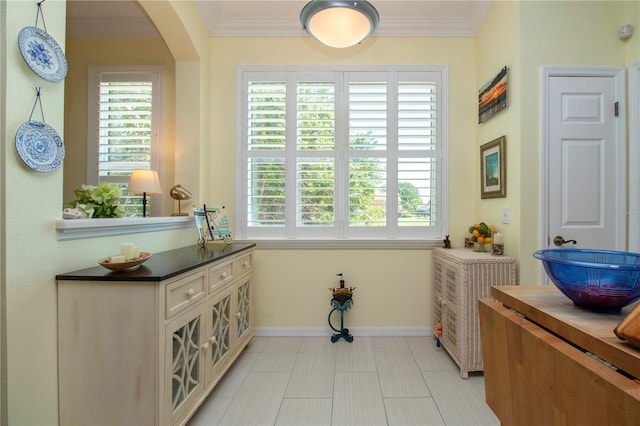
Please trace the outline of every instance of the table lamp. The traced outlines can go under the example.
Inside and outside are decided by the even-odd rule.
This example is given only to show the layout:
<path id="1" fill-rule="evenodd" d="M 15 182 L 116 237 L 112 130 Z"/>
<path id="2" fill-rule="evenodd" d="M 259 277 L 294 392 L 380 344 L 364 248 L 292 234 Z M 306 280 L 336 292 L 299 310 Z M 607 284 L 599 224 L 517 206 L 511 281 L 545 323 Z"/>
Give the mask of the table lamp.
<path id="1" fill-rule="evenodd" d="M 143 194 L 143 199 L 142 203 L 143 207 L 143 217 L 146 217 L 147 194 L 161 194 L 161 187 L 157 172 L 154 170 L 147 170 L 137 169 L 132 172 L 127 188 L 127 192 L 135 194 Z"/>

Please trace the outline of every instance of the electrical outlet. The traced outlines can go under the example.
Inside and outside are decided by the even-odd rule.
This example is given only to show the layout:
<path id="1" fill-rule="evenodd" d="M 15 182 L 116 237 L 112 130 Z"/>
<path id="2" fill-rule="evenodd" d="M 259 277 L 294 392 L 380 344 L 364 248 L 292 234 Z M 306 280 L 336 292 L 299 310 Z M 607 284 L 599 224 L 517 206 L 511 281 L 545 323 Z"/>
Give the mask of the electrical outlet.
<path id="1" fill-rule="evenodd" d="M 504 208 L 503 206 L 503 215 L 502 222 L 503 224 L 507 224 L 510 223 L 510 208 L 505 206 Z"/>

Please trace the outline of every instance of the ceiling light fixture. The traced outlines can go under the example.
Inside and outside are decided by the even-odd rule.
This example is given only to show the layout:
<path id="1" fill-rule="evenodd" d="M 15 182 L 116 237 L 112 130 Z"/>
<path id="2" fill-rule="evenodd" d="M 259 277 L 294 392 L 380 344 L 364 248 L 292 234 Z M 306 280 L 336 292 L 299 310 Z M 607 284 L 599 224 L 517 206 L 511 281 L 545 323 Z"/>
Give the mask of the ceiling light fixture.
<path id="1" fill-rule="evenodd" d="M 345 1 L 311 0 L 301 11 L 300 20 L 305 31 L 325 45 L 336 48 L 346 48 L 359 43 L 374 32 L 379 22 L 379 15 L 376 9 L 367 1 Z"/>

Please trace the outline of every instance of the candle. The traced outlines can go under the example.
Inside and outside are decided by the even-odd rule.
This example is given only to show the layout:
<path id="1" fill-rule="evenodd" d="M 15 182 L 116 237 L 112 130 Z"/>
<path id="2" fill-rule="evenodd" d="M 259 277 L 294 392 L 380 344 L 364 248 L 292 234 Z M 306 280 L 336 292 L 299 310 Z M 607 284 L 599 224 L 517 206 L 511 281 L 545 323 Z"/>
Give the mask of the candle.
<path id="1" fill-rule="evenodd" d="M 503 244 L 503 236 L 501 233 L 497 232 L 493 235 L 493 243 L 496 244 Z"/>
<path id="2" fill-rule="evenodd" d="M 132 258 L 135 259 L 139 257 L 140 257 L 140 248 L 136 245 L 134 245 L 132 251 Z"/>
<path id="3" fill-rule="evenodd" d="M 133 250 L 133 244 L 131 243 L 123 243 L 121 247 L 121 255 L 125 258 L 123 259 L 128 260 L 132 258 Z"/>
<path id="4" fill-rule="evenodd" d="M 125 259 L 123 255 L 116 255 L 110 257 L 110 262 L 113 263 L 121 263 L 125 261 Z"/>

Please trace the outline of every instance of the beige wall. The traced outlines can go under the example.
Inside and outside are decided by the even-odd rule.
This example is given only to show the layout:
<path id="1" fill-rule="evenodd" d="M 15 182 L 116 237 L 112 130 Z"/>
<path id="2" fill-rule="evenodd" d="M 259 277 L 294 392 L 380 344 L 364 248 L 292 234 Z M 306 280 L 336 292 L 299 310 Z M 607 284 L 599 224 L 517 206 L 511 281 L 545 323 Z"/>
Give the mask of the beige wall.
<path id="1" fill-rule="evenodd" d="M 513 218 L 507 232 L 507 251 L 518 255 L 522 280 L 531 283 L 540 271 L 530 255 L 537 247 L 539 212 L 539 65 L 555 64 L 623 66 L 640 59 L 637 38 L 622 43 L 616 38 L 619 25 L 638 22 L 638 4 L 615 2 L 495 2 L 478 38 L 448 39 L 369 39 L 359 48 L 337 51 L 321 47 L 309 38 L 227 38 L 211 40 L 197 18 L 194 4 L 184 1 L 142 2 L 145 8 L 165 37 L 165 42 L 176 61 L 175 178 L 189 188 L 197 188 L 198 200 L 234 206 L 234 166 L 235 150 L 235 65 L 240 64 L 444 64 L 449 66 L 449 162 L 450 232 L 454 244 L 459 244 L 463 227 L 478 219 L 499 222 L 502 202 L 509 202 Z M 35 86 L 42 86 L 46 120 L 64 136 L 64 86 L 68 82 L 46 83 L 30 71 L 14 47 L 6 50 L 5 90 L 0 105 L 7 123 L 2 128 L 2 187 L 7 201 L 2 204 L 2 268 L 6 280 L 7 372 L 8 424 L 57 424 L 56 296 L 54 274 L 94 265 L 97 259 L 117 251 L 122 237 L 57 242 L 54 223 L 61 215 L 63 195 L 63 169 L 42 175 L 23 166 L 12 145 L 16 129 L 26 120 L 31 109 Z M 328 287 L 336 285 L 335 273 L 344 272 L 348 285 L 356 286 L 355 303 L 346 320 L 348 327 L 422 328 L 431 325 L 430 252 L 415 250 L 258 250 L 256 260 L 257 327 L 325 327 L 329 306 Z M 507 200 L 479 200 L 479 145 L 504 133 L 508 139 L 509 194 Z M 510 108 L 481 126 L 477 125 L 477 89 L 503 65 L 511 66 Z M 2 4 L 6 7 L 6 25 L 0 29 L 3 40 L 14 40 L 21 27 L 32 25 L 36 8 L 33 2 L 10 0 Z M 191 232 L 172 231 L 133 235 L 129 239 L 154 252 L 193 243 Z M 64 49 L 65 11 L 63 0 L 44 3 L 48 30 Z M 74 166 L 65 160 L 64 169 Z"/>
<path id="2" fill-rule="evenodd" d="M 235 74 L 237 65 L 274 64 L 443 64 L 448 66 L 449 92 L 449 218 L 451 237 L 455 244 L 461 242 L 463 225 L 473 222 L 475 169 L 474 165 L 475 139 L 473 122 L 476 108 L 475 43 L 471 37 L 454 39 L 372 38 L 365 41 L 362 46 L 344 50 L 336 50 L 321 46 L 309 37 L 299 38 L 219 38 L 212 41 L 212 116 L 211 149 L 212 177 L 208 199 L 215 204 L 234 206 L 235 146 L 236 101 Z M 347 314 L 347 326 L 366 327 L 426 328 L 431 325 L 430 251 L 426 250 L 380 250 L 259 250 L 256 257 L 256 327 L 326 327 L 326 317 L 330 309 L 328 287 L 336 285 L 336 273 L 343 272 L 350 285 L 356 286 L 354 308 Z"/>
<path id="3" fill-rule="evenodd" d="M 618 40 L 618 28 L 626 23 L 637 22 L 637 2 L 607 1 L 571 2 L 567 1 L 553 2 L 530 1 L 512 2 L 501 1 L 493 3 L 478 35 L 478 86 L 504 65 L 509 65 L 509 108 L 478 127 L 477 134 L 480 145 L 503 133 L 507 138 L 508 176 L 507 199 L 480 200 L 477 209 L 479 216 L 500 224 L 503 206 L 511 207 L 511 224 L 501 226 L 505 231 L 507 253 L 518 258 L 520 284 L 538 284 L 544 280 L 544 272 L 531 254 L 540 247 L 541 198 L 540 177 L 540 68 L 545 65 L 598 66 L 625 66 L 637 56 L 637 38 L 626 42 Z"/>
<path id="4" fill-rule="evenodd" d="M 163 158 L 163 207 L 161 216 L 169 216 L 174 210 L 174 201 L 168 195 L 168 190 L 174 185 L 175 163 L 175 72 L 175 62 L 162 38 L 124 39 L 67 38 L 66 43 L 66 54 L 69 70 L 65 83 L 65 128 L 66 166 L 64 170 L 64 186 L 63 199 L 65 203 L 74 199 L 73 189 L 87 183 L 87 170 L 88 108 L 87 104 L 88 94 L 88 78 L 89 68 L 93 66 L 113 66 L 156 65 L 164 67 L 164 78 L 163 97 L 164 101 Z"/>
<path id="5" fill-rule="evenodd" d="M 58 423 L 57 364 L 57 312 L 55 274 L 93 266 L 99 258 L 119 251 L 120 244 L 124 239 L 135 242 L 144 249 L 155 252 L 193 244 L 194 231 L 190 229 L 60 242 L 56 239 L 55 220 L 60 219 L 63 206 L 63 169 L 74 166 L 67 158 L 61 168 L 50 173 L 39 173 L 25 166 L 16 153 L 13 141 L 18 127 L 28 119 L 35 97 L 35 86 L 42 86 L 42 101 L 47 124 L 51 125 L 65 141 L 64 126 L 65 81 L 52 84 L 41 79 L 28 68 L 15 45 L 17 35 L 23 27 L 33 25 L 37 8 L 35 2 L 16 0 L 3 1 L 2 8 L 6 7 L 6 26 L 2 25 L 0 36 L 3 41 L 7 40 L 6 67 L 2 74 L 5 91 L 1 93 L 0 106 L 6 125 L 1 126 L 2 165 L 0 183 L 8 201 L 2 203 L 2 246 L 7 248 L 1 252 L 3 285 L 6 284 L 6 353 L 0 359 L 7 367 L 7 374 L 1 378 L 6 384 L 6 392 L 2 396 L 8 399 L 7 423 L 13 425 L 54 425 Z M 65 51 L 65 1 L 50 1 L 43 5 L 48 31 Z M 190 13 L 181 13 L 188 6 L 178 4 L 164 15 L 176 25 Z M 208 115 L 208 92 L 189 92 L 193 102 L 200 105 L 200 111 Z M 196 34 L 190 40 L 198 40 L 198 34 L 206 33 L 198 20 L 185 25 Z M 201 145 L 199 126 L 188 143 Z M 193 45 L 183 44 L 184 48 L 193 50 Z"/>
<path id="6" fill-rule="evenodd" d="M 520 229 L 521 173 L 520 175 L 521 142 L 520 137 L 521 83 L 519 15 L 519 2 L 494 2 L 476 38 L 477 53 L 476 71 L 476 91 L 485 84 L 505 66 L 508 66 L 508 107 L 481 124 L 476 124 L 476 138 L 474 146 L 474 176 L 478 177 L 473 184 L 476 215 L 475 222 L 482 221 L 493 224 L 503 233 L 505 241 L 505 254 L 520 259 L 519 243 Z M 507 194 L 506 198 L 480 199 L 480 146 L 501 136 L 506 136 L 506 146 Z M 511 219 L 509 224 L 502 224 L 502 211 L 505 206 L 510 208 Z M 477 105 L 476 112 L 475 123 L 477 123 Z"/>
<path id="7" fill-rule="evenodd" d="M 521 283 L 534 284 L 541 282 L 543 272 L 538 262 L 532 257 L 532 253 L 539 248 L 540 222 L 540 98 L 540 67 L 544 65 L 608 66 L 626 67 L 627 63 L 625 51 L 626 43 L 618 39 L 618 28 L 625 23 L 625 2 L 609 1 L 583 2 L 564 2 L 522 2 L 519 16 L 521 44 L 521 85 L 520 138 L 521 142 L 520 159 L 521 192 L 520 219 L 520 271 Z"/>

